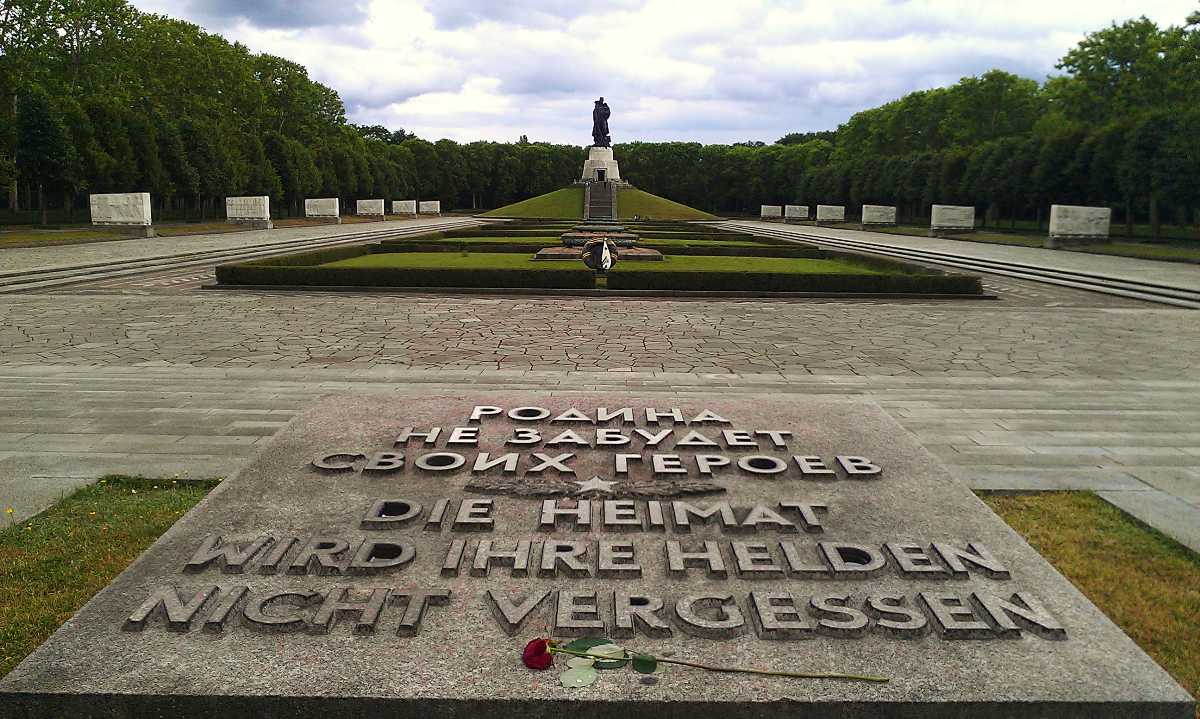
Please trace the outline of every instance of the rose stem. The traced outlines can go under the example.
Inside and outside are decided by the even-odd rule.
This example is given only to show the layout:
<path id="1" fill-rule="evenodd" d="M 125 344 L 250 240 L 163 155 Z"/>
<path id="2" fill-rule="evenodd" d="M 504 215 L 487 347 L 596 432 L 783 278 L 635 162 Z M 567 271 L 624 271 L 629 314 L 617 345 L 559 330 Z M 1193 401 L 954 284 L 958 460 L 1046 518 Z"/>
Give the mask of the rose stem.
<path id="1" fill-rule="evenodd" d="M 709 665 L 681 660 L 659 658 L 648 655 L 640 655 L 658 662 L 693 667 L 715 672 L 730 673 L 751 673 L 760 675 L 815 679 L 835 679 L 885 683 L 890 680 L 886 677 L 863 675 L 819 673 L 803 673 L 767 670 L 750 668 L 728 667 Z M 548 648 L 551 653 L 564 653 L 604 661 L 610 661 L 614 659 L 593 654 L 552 646 Z M 626 651 L 623 659 L 630 660 L 634 658 Z"/>

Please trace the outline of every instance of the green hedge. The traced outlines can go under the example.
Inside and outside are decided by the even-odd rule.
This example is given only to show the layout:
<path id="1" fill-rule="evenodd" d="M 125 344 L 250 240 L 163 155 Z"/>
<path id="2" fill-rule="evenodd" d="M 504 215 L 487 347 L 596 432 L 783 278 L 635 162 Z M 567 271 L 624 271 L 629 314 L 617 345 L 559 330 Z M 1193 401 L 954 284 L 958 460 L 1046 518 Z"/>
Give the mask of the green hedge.
<path id="1" fill-rule="evenodd" d="M 370 246 L 356 245 L 316 250 L 281 256 L 252 260 L 251 263 L 261 266 L 276 267 L 313 266 L 357 257 L 371 252 Z"/>
<path id="2" fill-rule="evenodd" d="M 607 285 L 609 289 L 626 290 L 771 292 L 824 292 L 890 294 L 900 293 L 915 294 L 978 294 L 983 291 L 979 278 L 959 275 L 927 274 L 916 275 L 910 274 L 879 275 L 831 274 L 651 271 L 631 269 L 626 265 L 620 265 L 608 274 Z"/>
<path id="3" fill-rule="evenodd" d="M 686 245 L 680 246 L 657 246 L 651 243 L 641 243 L 640 246 L 661 251 L 664 255 L 673 256 L 771 257 L 817 259 L 824 259 L 828 257 L 828 253 L 816 248 L 807 248 L 723 246 Z"/>
<path id="4" fill-rule="evenodd" d="M 450 241 L 442 243 L 413 243 L 408 241 L 382 242 L 381 244 L 370 246 L 370 253 L 375 254 L 382 254 L 396 252 L 440 252 L 497 253 L 524 253 L 535 254 L 542 246 L 523 244 L 463 244 Z M 558 246 L 559 242 L 549 242 L 544 246 Z"/>
<path id="5" fill-rule="evenodd" d="M 217 266 L 216 272 L 218 283 L 225 285 L 341 286 L 370 287 L 425 287 L 590 289 L 594 287 L 594 274 L 581 265 L 580 269 L 538 269 L 524 270 L 396 268 L 334 268 L 311 266 L 284 266 L 255 262 Z"/>

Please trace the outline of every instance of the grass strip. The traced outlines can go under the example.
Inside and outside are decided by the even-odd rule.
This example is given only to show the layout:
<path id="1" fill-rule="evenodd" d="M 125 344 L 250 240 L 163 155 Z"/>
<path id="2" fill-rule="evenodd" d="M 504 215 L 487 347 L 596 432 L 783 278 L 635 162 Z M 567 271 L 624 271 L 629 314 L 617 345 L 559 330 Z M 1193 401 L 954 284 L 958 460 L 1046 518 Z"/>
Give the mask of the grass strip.
<path id="1" fill-rule="evenodd" d="M 1138 522 L 1091 492 L 1046 492 L 1020 495 L 982 494 L 981 498 L 1187 690 L 1195 697 L 1200 691 L 1200 556 L 1159 532 Z"/>
<path id="2" fill-rule="evenodd" d="M 24 521 L 8 524 L 0 530 L 0 677 L 6 674 L 124 569 L 216 485 L 217 481 L 185 482 L 112 476 L 76 491 L 45 512 Z"/>

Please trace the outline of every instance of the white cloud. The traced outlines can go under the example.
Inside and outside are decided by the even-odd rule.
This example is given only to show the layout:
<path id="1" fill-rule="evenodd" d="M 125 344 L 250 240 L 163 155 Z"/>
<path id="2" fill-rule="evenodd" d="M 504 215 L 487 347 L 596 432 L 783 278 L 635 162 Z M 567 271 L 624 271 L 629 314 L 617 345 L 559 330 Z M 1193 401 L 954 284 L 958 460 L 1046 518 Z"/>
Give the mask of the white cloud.
<path id="1" fill-rule="evenodd" d="M 673 139 L 724 142 L 755 139 L 770 142 L 791 131 L 833 129 L 855 112 L 914 91 L 944 84 L 997 67 L 1041 80 L 1053 71 L 1054 62 L 1087 33 L 1143 13 L 1162 24 L 1178 23 L 1195 8 L 1195 0 L 1098 0 L 974 2 L 943 0 L 847 0 L 838 4 L 813 0 L 611 0 L 601 3 L 555 0 L 372 0 L 334 4 L 317 0 L 132 0 L 140 8 L 192 20 L 258 51 L 278 54 L 306 65 L 314 78 L 336 89 L 346 102 L 351 121 L 410 129 L 427 138 L 512 140 L 524 133 L 532 139 L 588 144 L 591 100 L 603 94 L 613 109 L 613 141 Z"/>

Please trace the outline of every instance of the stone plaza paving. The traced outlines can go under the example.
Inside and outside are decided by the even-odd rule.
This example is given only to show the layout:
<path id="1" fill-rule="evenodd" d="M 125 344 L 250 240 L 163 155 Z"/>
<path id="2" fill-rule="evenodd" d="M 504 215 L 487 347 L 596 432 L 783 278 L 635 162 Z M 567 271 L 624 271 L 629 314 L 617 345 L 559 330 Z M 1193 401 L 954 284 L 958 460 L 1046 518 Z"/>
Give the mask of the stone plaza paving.
<path id="1" fill-rule="evenodd" d="M 0 296 L 0 506 L 13 506 L 21 517 L 37 511 L 71 488 L 110 471 L 185 478 L 227 475 L 237 470 L 278 428 L 325 393 L 367 391 L 403 396 L 494 389 L 633 391 L 658 396 L 843 395 L 873 398 L 971 487 L 990 490 L 1091 489 L 1139 518 L 1200 550 L 1200 321 L 1194 312 L 1076 292 L 1070 306 L 1049 307 L 1022 300 L 927 302 L 752 301 L 179 291 L 138 294 L 65 289 L 50 293 Z"/>

